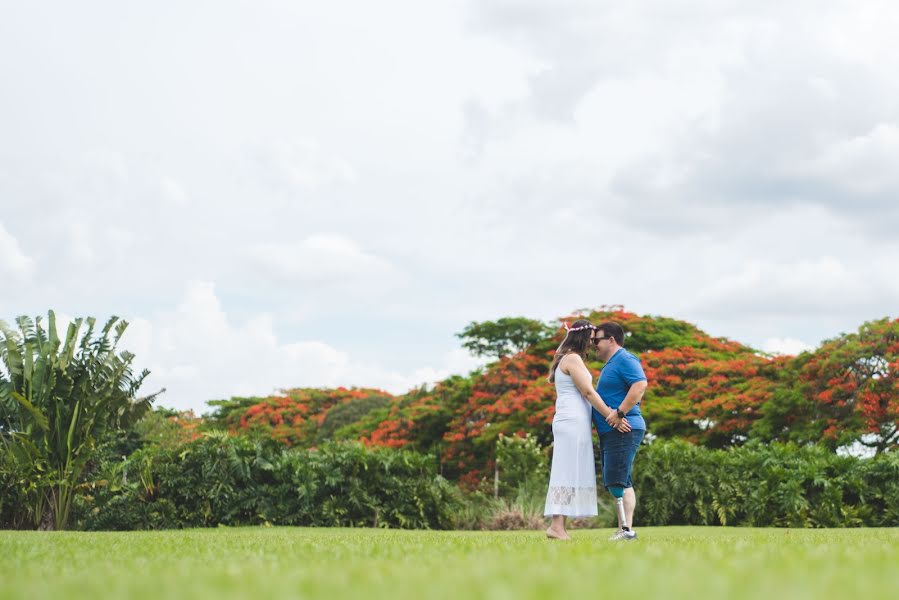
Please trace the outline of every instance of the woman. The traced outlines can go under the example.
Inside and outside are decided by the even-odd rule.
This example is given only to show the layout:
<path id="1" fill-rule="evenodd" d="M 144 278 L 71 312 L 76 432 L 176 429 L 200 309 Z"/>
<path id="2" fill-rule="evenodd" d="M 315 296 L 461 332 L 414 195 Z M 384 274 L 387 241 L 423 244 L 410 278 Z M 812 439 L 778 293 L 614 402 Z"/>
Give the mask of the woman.
<path id="1" fill-rule="evenodd" d="M 546 532 L 547 538 L 563 540 L 571 539 L 565 529 L 565 518 L 597 516 L 596 478 L 592 434 L 591 404 L 605 418 L 614 412 L 602 400 L 592 385 L 592 377 L 584 362 L 595 328 L 588 320 L 577 320 L 569 329 L 566 325 L 567 334 L 557 350 L 550 368 L 548 380 L 555 383 L 557 397 L 553 422 L 553 458 L 544 514 L 553 518 Z M 619 426 L 623 432 L 631 429 L 625 418 Z"/>

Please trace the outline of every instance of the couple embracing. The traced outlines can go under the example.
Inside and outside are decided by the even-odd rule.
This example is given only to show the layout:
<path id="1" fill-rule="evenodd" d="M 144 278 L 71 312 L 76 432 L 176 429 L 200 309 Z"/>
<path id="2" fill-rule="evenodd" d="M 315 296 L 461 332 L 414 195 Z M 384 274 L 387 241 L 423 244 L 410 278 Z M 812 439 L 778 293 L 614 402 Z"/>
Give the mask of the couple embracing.
<path id="1" fill-rule="evenodd" d="M 639 359 L 623 348 L 624 332 L 620 325 L 610 322 L 595 326 L 584 319 L 573 323 L 555 354 L 548 380 L 555 383 L 557 396 L 553 425 L 554 447 L 549 485 L 544 513 L 553 519 L 545 534 L 552 539 L 570 539 L 565 529 L 565 518 L 597 516 L 596 476 L 591 422 L 595 423 L 599 435 L 603 484 L 614 498 L 619 528 L 611 540 L 634 540 L 637 536 L 631 527 L 636 500 L 631 479 L 633 461 L 646 429 L 639 407 L 647 382 Z M 590 347 L 595 348 L 598 359 L 604 363 L 596 388 L 592 384 L 592 376 L 584 363 Z"/>

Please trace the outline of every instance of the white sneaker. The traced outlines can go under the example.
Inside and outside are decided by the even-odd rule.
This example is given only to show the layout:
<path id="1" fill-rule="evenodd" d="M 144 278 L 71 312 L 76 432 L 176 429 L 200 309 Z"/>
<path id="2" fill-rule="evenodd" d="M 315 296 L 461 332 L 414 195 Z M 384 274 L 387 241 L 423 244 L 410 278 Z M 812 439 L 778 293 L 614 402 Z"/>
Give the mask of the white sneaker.
<path id="1" fill-rule="evenodd" d="M 631 530 L 618 530 L 614 535 L 609 538 L 609 541 L 617 541 L 621 540 L 626 541 L 632 541 L 637 539 L 637 535 L 635 531 Z"/>

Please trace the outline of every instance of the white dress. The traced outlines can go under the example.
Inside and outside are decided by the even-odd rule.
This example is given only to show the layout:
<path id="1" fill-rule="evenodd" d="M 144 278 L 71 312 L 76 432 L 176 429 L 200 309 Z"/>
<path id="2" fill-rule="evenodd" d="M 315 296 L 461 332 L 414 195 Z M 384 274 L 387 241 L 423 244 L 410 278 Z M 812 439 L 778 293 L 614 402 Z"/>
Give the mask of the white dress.
<path id="1" fill-rule="evenodd" d="M 596 477 L 592 433 L 592 421 L 591 406 L 576 387 L 572 378 L 557 367 L 555 374 L 555 384 L 557 395 L 554 418 L 552 425 L 554 441 L 549 487 L 546 498 L 544 515 L 562 515 L 573 517 L 597 516 Z"/>

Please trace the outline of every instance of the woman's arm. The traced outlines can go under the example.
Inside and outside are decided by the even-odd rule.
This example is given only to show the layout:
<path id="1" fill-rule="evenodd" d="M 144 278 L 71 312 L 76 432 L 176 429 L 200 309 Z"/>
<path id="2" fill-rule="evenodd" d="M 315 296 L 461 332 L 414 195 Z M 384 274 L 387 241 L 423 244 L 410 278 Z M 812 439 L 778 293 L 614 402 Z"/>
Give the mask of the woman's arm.
<path id="1" fill-rule="evenodd" d="M 560 364 L 562 371 L 571 376 L 577 388 L 584 398 L 605 418 L 615 413 L 611 408 L 607 406 L 597 392 L 592 386 L 592 377 L 583 360 L 579 355 L 573 353 L 566 356 L 561 360 Z M 630 430 L 629 424 L 626 430 Z"/>

